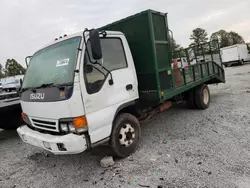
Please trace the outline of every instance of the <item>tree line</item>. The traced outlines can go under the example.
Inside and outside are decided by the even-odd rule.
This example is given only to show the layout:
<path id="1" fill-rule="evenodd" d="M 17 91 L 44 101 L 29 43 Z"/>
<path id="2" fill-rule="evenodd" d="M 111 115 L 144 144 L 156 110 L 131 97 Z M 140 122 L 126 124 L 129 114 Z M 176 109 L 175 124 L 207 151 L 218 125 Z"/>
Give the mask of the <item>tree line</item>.
<path id="1" fill-rule="evenodd" d="M 7 60 L 4 67 L 3 67 L 1 63 L 0 66 L 0 78 L 8 77 L 17 75 L 21 75 L 25 74 L 26 70 L 25 68 L 14 59 L 7 59 Z"/>
<path id="2" fill-rule="evenodd" d="M 236 32 L 232 31 L 226 32 L 228 31 L 222 30 L 220 30 L 216 32 L 212 33 L 210 37 L 208 37 L 208 34 L 206 30 L 202 28 L 197 28 L 192 31 L 192 32 L 189 39 L 191 40 L 191 44 L 189 45 L 190 47 L 196 45 L 197 45 L 210 41 L 214 40 L 218 40 L 220 47 L 221 48 L 237 44 L 245 44 L 245 42 L 242 36 Z M 174 48 L 175 50 L 179 50 L 183 49 L 181 46 L 174 41 L 173 42 Z M 250 49 L 250 45 L 248 42 L 249 47 Z"/>

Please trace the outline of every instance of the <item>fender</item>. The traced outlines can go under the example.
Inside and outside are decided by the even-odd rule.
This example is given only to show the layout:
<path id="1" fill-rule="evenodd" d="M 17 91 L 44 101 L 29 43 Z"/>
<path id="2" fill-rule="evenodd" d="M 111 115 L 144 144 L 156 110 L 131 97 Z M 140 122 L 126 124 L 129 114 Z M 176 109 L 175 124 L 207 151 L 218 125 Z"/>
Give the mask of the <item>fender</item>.
<path id="1" fill-rule="evenodd" d="M 114 116 L 113 122 L 115 119 L 115 118 L 120 111 L 127 107 L 135 105 L 136 101 L 135 103 L 135 100 L 131 101 L 130 101 L 123 104 L 118 107 Z"/>
<path id="2" fill-rule="evenodd" d="M 132 101 L 129 101 L 122 104 L 117 108 L 116 108 L 113 118 L 112 123 L 110 129 L 111 127 L 110 133 L 109 135 L 101 140 L 94 142 L 90 143 L 91 148 L 104 143 L 105 141 L 106 143 L 109 139 L 113 129 L 113 123 L 118 113 L 122 110 L 130 106 L 132 106 L 136 104 L 136 102 L 134 98 Z"/>

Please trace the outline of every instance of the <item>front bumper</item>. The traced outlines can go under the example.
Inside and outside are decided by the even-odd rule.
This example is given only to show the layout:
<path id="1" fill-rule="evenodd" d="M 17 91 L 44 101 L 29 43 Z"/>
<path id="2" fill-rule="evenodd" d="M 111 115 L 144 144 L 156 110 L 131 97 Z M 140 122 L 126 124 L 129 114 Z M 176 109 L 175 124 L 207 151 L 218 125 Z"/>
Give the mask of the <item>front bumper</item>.
<path id="1" fill-rule="evenodd" d="M 17 131 L 22 140 L 26 143 L 42 148 L 51 152 L 55 154 L 56 155 L 71 154 L 75 154 L 80 153 L 87 149 L 87 145 L 85 137 L 82 134 L 81 136 L 73 134 L 73 133 L 62 136 L 56 136 L 54 135 L 41 133 L 37 131 L 32 130 L 27 126 L 25 125 L 18 128 Z"/>

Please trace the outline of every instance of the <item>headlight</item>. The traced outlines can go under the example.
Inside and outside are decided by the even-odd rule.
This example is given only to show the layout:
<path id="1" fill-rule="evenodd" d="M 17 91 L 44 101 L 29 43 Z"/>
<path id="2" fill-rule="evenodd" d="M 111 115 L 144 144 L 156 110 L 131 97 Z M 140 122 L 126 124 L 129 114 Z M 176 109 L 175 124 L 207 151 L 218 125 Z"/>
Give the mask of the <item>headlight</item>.
<path id="1" fill-rule="evenodd" d="M 68 132 L 68 125 L 65 123 L 61 123 L 60 126 L 61 130 L 65 132 Z"/>
<path id="2" fill-rule="evenodd" d="M 74 123 L 69 123 L 68 125 L 70 133 L 71 132 L 75 132 L 76 130 L 73 124 Z"/>
<path id="3" fill-rule="evenodd" d="M 81 117 L 69 118 L 65 119 L 61 119 L 59 122 L 60 124 L 60 129 L 62 132 L 69 133 L 79 133 L 86 132 L 88 130 L 87 121 L 86 117 L 84 116 L 79 116 Z"/>

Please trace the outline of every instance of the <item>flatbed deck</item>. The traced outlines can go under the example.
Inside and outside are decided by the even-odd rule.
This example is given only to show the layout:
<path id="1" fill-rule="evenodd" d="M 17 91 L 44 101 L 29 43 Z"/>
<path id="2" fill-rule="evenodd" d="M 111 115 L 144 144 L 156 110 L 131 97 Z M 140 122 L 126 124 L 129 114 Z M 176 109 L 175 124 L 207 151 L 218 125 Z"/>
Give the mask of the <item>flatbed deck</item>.
<path id="1" fill-rule="evenodd" d="M 224 83 L 225 83 L 225 74 L 223 69 L 221 66 L 214 62 L 205 62 L 197 64 L 191 65 L 185 68 L 168 69 L 173 72 L 174 75 L 175 71 L 179 71 L 182 82 L 180 85 L 176 86 L 176 82 L 173 75 L 173 83 L 172 83 L 174 87 L 168 90 L 163 91 L 162 93 L 162 97 L 164 100 L 169 99 L 173 97 L 197 86 L 203 84 Z"/>

